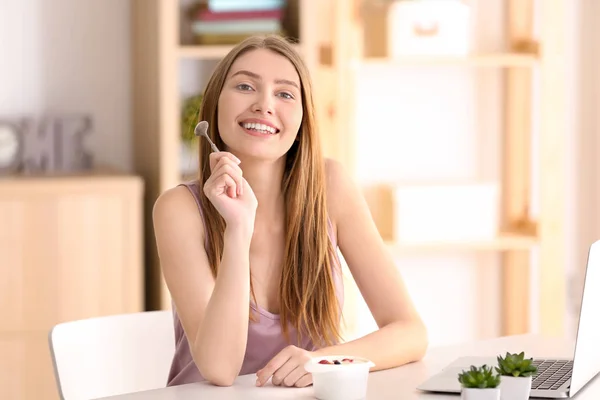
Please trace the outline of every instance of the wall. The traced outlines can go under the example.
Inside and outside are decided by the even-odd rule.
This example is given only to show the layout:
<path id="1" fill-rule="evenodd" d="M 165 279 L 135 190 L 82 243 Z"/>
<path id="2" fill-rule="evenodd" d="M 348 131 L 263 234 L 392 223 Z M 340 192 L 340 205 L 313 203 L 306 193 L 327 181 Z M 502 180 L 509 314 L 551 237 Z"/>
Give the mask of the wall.
<path id="1" fill-rule="evenodd" d="M 578 134 L 573 147 L 572 172 L 575 178 L 572 190 L 576 199 L 572 205 L 572 213 L 574 229 L 571 244 L 572 275 L 570 281 L 570 317 L 568 321 L 570 331 L 575 332 L 581 297 L 581 292 L 589 245 L 600 238 L 600 214 L 598 207 L 600 200 L 600 166 L 597 156 L 600 152 L 600 141 L 598 137 L 600 130 L 600 113 L 597 112 L 600 99 L 600 79 L 597 72 L 600 68 L 600 26 L 596 23 L 600 17 L 600 4 L 595 0 L 582 0 L 574 3 L 579 9 L 579 22 L 573 34 L 582 39 L 574 47 L 577 62 L 575 88 L 578 94 L 572 108 L 575 126 Z"/>
<path id="2" fill-rule="evenodd" d="M 0 0 L 0 115 L 39 115 L 43 113 L 87 113 L 93 116 L 95 128 L 87 143 L 97 162 L 127 170 L 131 169 L 130 53 L 130 18 L 129 1 L 121 0 L 83 1 L 77 0 Z"/>

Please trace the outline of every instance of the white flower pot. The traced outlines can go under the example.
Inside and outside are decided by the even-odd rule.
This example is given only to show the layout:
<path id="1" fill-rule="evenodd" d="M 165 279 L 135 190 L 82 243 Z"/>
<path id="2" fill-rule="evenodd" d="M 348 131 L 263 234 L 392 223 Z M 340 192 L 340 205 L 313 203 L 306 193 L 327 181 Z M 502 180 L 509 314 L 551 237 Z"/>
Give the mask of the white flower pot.
<path id="1" fill-rule="evenodd" d="M 500 400 L 501 393 L 500 388 L 489 388 L 485 389 L 471 388 L 462 388 L 461 393 L 461 400 Z"/>
<path id="2" fill-rule="evenodd" d="M 500 385 L 501 393 L 501 400 L 527 400 L 530 394 L 532 381 L 532 377 L 523 377 L 501 376 L 501 381 Z"/>

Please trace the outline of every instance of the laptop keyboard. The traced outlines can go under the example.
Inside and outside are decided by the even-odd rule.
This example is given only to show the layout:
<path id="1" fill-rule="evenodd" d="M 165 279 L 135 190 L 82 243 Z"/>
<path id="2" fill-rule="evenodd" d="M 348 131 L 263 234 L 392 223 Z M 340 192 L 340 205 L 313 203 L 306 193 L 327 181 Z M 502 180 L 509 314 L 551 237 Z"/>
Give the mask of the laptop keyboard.
<path id="1" fill-rule="evenodd" d="M 573 363 L 571 360 L 534 360 L 532 363 L 538 367 L 537 373 L 533 376 L 532 383 L 532 389 L 545 390 L 557 390 L 571 378 Z"/>

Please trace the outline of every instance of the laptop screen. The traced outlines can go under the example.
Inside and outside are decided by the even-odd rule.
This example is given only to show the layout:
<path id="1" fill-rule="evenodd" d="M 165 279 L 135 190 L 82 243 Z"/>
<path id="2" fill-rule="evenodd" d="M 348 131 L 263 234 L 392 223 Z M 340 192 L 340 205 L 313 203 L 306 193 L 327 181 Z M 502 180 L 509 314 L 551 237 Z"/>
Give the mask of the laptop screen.
<path id="1" fill-rule="evenodd" d="M 600 303 L 600 241 L 596 241 L 590 248 L 586 270 L 584 284 L 573 364 L 573 368 L 571 380 L 570 393 L 571 397 L 600 372 L 600 320 L 597 316 Z"/>

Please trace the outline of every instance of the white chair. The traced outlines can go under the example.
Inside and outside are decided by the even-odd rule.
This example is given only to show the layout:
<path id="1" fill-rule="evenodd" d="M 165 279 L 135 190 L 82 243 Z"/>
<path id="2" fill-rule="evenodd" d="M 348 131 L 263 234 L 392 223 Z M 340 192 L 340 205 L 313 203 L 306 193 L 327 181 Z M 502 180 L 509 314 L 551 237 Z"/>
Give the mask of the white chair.
<path id="1" fill-rule="evenodd" d="M 58 389 L 63 400 L 85 400 L 165 387 L 175 348 L 172 311 L 152 311 L 87 319 L 57 324 L 49 333 L 49 342 Z"/>

